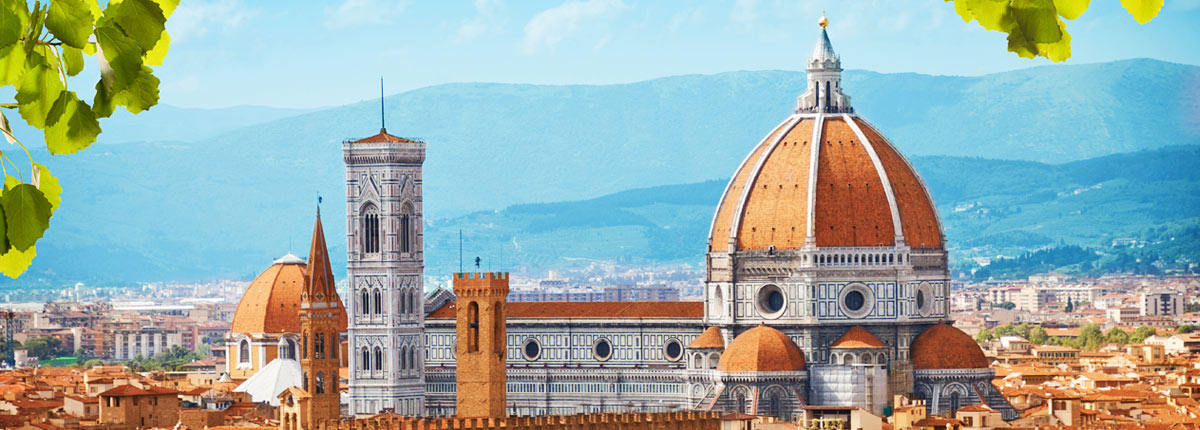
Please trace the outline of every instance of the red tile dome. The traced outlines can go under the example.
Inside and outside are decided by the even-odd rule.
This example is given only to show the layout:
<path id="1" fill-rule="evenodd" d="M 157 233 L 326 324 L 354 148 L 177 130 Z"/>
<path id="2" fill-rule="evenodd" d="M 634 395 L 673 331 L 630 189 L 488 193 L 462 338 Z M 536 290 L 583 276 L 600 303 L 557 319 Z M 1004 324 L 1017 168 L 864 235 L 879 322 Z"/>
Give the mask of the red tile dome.
<path id="1" fill-rule="evenodd" d="M 962 369 L 985 368 L 989 367 L 989 362 L 977 342 L 967 334 L 952 326 L 945 324 L 937 324 L 923 331 L 913 342 L 910 351 L 914 369 L 918 370 L 941 369 Z"/>
<path id="2" fill-rule="evenodd" d="M 765 250 L 773 246 L 777 250 L 801 249 L 811 233 L 817 247 L 851 247 L 894 246 L 898 237 L 913 248 L 943 248 L 942 233 L 935 207 L 919 176 L 902 155 L 872 126 L 855 114 L 818 115 L 797 113 L 786 120 L 757 145 L 735 172 L 717 208 L 710 232 L 709 251 Z"/>
<path id="3" fill-rule="evenodd" d="M 735 338 L 726 348 L 718 364 L 717 369 L 724 372 L 754 372 L 777 371 L 794 371 L 803 370 L 806 364 L 804 355 L 791 339 L 781 332 L 775 329 L 764 325 L 760 325 L 743 333 Z"/>
<path id="4" fill-rule="evenodd" d="M 306 266 L 304 260 L 291 254 L 277 260 L 253 280 L 241 298 L 229 330 L 234 333 L 300 333 L 299 315 L 302 290 L 306 282 Z M 346 330 L 347 322 L 343 306 L 339 306 L 340 330 Z"/>

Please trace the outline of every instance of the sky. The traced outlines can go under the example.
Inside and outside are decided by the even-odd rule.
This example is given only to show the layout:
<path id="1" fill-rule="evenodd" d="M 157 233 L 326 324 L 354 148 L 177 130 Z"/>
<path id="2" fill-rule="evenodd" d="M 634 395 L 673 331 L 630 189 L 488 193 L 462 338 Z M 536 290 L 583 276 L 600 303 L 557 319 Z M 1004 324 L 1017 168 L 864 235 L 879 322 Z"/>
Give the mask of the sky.
<path id="1" fill-rule="evenodd" d="M 840 0 L 836 1 L 718 0 L 677 1 L 587 0 L 522 1 L 250 0 L 184 0 L 166 24 L 172 40 L 165 64 L 154 69 L 161 81 L 161 103 L 184 107 L 215 108 L 242 105 L 307 108 L 341 105 L 378 97 L 379 77 L 385 77 L 387 94 L 450 82 L 495 82 L 549 84 L 600 84 L 630 82 L 675 75 L 774 69 L 801 70 L 819 32 L 816 22 L 824 10 L 830 21 L 829 34 L 846 68 L 890 73 L 905 72 L 945 75 L 980 75 L 1053 63 L 1043 59 L 1027 60 L 1006 51 L 1006 34 L 986 31 L 976 23 L 964 23 L 943 0 Z M 1068 24 L 1074 56 L 1063 64 L 1081 64 L 1133 58 L 1147 58 L 1200 65 L 1200 0 L 1168 0 L 1163 12 L 1148 24 L 1138 25 L 1116 0 L 1093 0 L 1087 13 Z"/>

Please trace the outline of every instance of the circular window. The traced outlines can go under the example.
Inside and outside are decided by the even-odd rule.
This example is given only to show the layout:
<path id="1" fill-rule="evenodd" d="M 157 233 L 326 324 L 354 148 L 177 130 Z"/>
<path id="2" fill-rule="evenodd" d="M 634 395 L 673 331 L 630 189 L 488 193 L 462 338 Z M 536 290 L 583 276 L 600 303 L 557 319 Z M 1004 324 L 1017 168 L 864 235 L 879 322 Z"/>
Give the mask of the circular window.
<path id="1" fill-rule="evenodd" d="M 769 318 L 776 318 L 782 314 L 786 305 L 786 298 L 782 290 L 777 285 L 765 285 L 758 290 L 756 302 L 756 306 L 762 315 Z"/>
<path id="2" fill-rule="evenodd" d="M 857 311 L 861 310 L 864 305 L 865 299 L 861 291 L 851 291 L 846 294 L 844 301 L 847 308 L 853 311 Z"/>
<path id="3" fill-rule="evenodd" d="M 934 306 L 932 298 L 934 297 L 933 286 L 927 282 L 923 282 L 917 287 L 916 298 L 916 307 L 917 311 L 920 316 L 929 316 L 933 311 Z"/>
<path id="4" fill-rule="evenodd" d="M 851 318 L 864 318 L 871 314 L 874 304 L 874 292 L 868 287 L 861 283 L 852 283 L 843 288 L 839 300 L 840 306 L 842 313 Z"/>
<path id="5" fill-rule="evenodd" d="M 595 358 L 600 361 L 605 361 L 612 357 L 612 344 L 606 339 L 600 339 L 594 344 L 593 351 Z"/>
<path id="6" fill-rule="evenodd" d="M 522 354 L 525 359 L 529 361 L 534 361 L 538 359 L 540 355 L 541 349 L 540 343 L 535 339 L 529 337 L 524 343 L 522 347 Z"/>
<path id="7" fill-rule="evenodd" d="M 679 360 L 682 356 L 683 351 L 683 347 L 681 343 L 676 339 L 669 339 L 664 348 L 664 352 L 667 360 L 674 362 Z"/>

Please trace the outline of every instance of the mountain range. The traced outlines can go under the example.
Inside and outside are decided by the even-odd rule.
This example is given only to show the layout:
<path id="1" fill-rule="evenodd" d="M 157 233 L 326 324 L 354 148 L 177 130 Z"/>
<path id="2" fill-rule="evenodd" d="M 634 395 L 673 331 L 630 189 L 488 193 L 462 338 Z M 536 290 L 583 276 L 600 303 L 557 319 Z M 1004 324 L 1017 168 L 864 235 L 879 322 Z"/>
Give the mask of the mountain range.
<path id="1" fill-rule="evenodd" d="M 458 265 L 445 262 L 447 250 L 457 251 L 458 228 L 505 265 L 548 269 L 566 258 L 624 261 L 699 261 L 708 222 L 723 182 L 762 135 L 788 115 L 805 82 L 802 71 L 747 71 L 671 77 L 619 85 L 446 84 L 401 93 L 384 98 L 389 133 L 428 141 L 424 178 L 427 260 L 430 272 Z M 1135 197 L 1148 207 L 1176 199 L 1167 219 L 1197 208 L 1190 178 L 1173 185 L 1134 176 L 1149 159 L 1178 164 L 1200 140 L 1200 67 L 1149 60 L 1130 60 L 1110 63 L 1042 67 L 975 77 L 956 77 L 847 71 L 843 82 L 858 112 L 884 132 L 918 166 L 941 208 L 949 242 L 983 250 L 992 239 L 1005 248 L 1031 248 L 1062 241 L 1098 241 L 1096 232 L 1058 228 L 1056 223 L 1095 224 L 1097 231 L 1139 224 L 1139 205 L 1115 213 L 1084 204 L 1069 211 L 1052 195 L 1100 185 L 1077 195 L 1101 205 Z M 342 140 L 375 134 L 380 126 L 379 99 L 309 111 L 266 108 L 206 111 L 159 106 L 147 113 L 107 123 L 99 144 L 78 154 L 54 157 L 34 151 L 63 182 L 63 199 L 27 276 L 0 284 L 96 283 L 253 277 L 280 254 L 306 252 L 317 195 L 326 197 L 322 210 L 335 266 L 345 265 L 343 174 L 340 150 Z M 638 196 L 647 204 L 606 213 L 575 208 L 579 202 L 623 199 Z M 997 220 L 971 214 L 995 206 L 1031 214 Z M 657 231 L 613 234 L 641 216 Z M 1087 176 L 1115 168 L 1131 177 Z M 1136 190 L 1148 182 L 1163 183 L 1162 189 Z M 487 240 L 486 228 L 504 233 Z M 977 206 L 956 211 L 969 201 Z"/>

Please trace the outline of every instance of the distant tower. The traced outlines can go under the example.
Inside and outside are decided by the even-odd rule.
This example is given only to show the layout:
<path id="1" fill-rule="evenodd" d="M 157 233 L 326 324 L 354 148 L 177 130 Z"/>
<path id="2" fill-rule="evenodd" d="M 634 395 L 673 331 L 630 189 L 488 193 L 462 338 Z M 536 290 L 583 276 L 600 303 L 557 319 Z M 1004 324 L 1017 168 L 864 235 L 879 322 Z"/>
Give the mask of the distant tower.
<path id="1" fill-rule="evenodd" d="M 351 315 L 349 327 L 349 368 L 350 410 L 352 414 L 375 414 L 386 408 L 403 415 L 424 416 L 424 378 L 423 335 L 424 319 L 423 288 L 422 169 L 426 146 L 424 142 L 392 136 L 383 128 L 377 135 L 358 140 L 347 140 L 343 144 L 347 192 L 347 261 Z"/>
<path id="2" fill-rule="evenodd" d="M 506 408 L 506 300 L 509 290 L 508 273 L 456 273 L 452 282 L 457 301 L 456 333 L 457 339 L 456 359 L 457 381 L 457 417 L 504 417 Z"/>
<path id="3" fill-rule="evenodd" d="M 315 430 L 321 421 L 340 419 L 340 395 L 338 386 L 339 374 L 339 307 L 341 302 L 335 288 L 320 216 L 318 209 L 307 265 L 306 279 L 301 293 L 300 310 L 301 348 L 300 361 L 302 372 L 302 393 L 295 393 L 304 400 L 300 413 L 289 417 L 281 417 L 281 423 L 291 421 L 293 428 L 304 430 Z"/>

